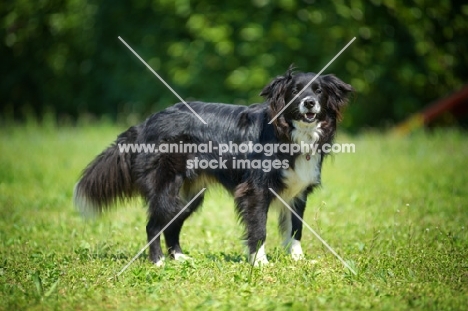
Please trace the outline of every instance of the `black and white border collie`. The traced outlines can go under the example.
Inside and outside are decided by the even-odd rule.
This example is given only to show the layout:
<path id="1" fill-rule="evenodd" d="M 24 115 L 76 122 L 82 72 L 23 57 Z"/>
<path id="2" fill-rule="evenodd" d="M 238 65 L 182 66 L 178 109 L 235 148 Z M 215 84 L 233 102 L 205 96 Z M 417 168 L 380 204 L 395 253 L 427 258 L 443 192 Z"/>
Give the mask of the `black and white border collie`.
<path id="1" fill-rule="evenodd" d="M 353 89 L 334 75 L 320 76 L 302 92 L 303 88 L 315 77 L 315 73 L 295 73 L 290 69 L 282 76 L 278 76 L 265 87 L 260 95 L 266 99 L 265 103 L 246 106 L 215 103 L 189 102 L 190 107 L 208 123 L 204 125 L 185 104 L 180 103 L 154 114 L 141 124 L 132 127 L 118 136 L 116 141 L 99 155 L 87 166 L 75 188 L 74 197 L 75 205 L 83 212 L 100 212 L 120 200 L 140 194 L 148 204 L 147 240 L 152 240 L 201 189 L 214 182 L 221 184 L 234 196 L 237 212 L 246 230 L 245 237 L 249 253 L 249 261 L 255 265 L 268 263 L 265 251 L 267 213 L 271 207 L 278 208 L 280 229 L 284 237 L 284 244 L 293 259 L 303 258 L 301 246 L 302 224 L 276 197 L 269 188 L 279 194 L 295 211 L 302 219 L 308 194 L 320 184 L 322 162 L 327 153 L 304 154 L 276 153 L 270 156 L 256 153 L 240 154 L 233 152 L 223 154 L 223 159 L 227 159 L 227 169 L 199 169 L 187 166 L 187 161 L 196 157 L 200 159 L 219 159 L 219 153 L 121 153 L 118 144 L 142 144 L 183 143 L 198 144 L 210 142 L 217 144 L 232 142 L 236 143 L 249 142 L 263 144 L 300 143 L 317 144 L 318 148 L 333 141 L 341 111 Z M 203 202 L 202 194 L 163 232 L 170 257 L 177 260 L 185 257 L 180 246 L 179 237 L 184 222 Z M 289 167 L 269 170 L 236 168 L 229 164 L 234 157 L 249 159 L 287 160 Z M 162 265 L 164 257 L 159 236 L 150 246 L 149 256 L 151 261 L 158 265 Z M 273 122 L 269 123 L 295 96 L 296 98 Z"/>

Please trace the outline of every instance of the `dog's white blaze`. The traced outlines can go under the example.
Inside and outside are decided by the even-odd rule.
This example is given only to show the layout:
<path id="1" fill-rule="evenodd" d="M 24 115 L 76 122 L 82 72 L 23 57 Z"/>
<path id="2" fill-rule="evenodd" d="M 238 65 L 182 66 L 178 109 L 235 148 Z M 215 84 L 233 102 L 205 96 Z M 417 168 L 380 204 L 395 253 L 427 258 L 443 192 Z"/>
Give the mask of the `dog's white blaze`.
<path id="1" fill-rule="evenodd" d="M 265 251 L 265 244 L 262 244 L 259 249 L 255 252 L 250 254 L 249 257 L 249 262 L 253 265 L 255 266 L 264 265 L 268 264 L 268 260 Z"/>
<path id="2" fill-rule="evenodd" d="M 299 112 L 302 114 L 309 112 L 309 109 L 305 107 L 305 102 L 309 100 L 310 99 L 314 99 L 314 106 L 312 109 L 312 113 L 318 114 L 319 112 L 320 114 L 321 107 L 319 102 L 311 96 L 306 96 L 308 97 L 303 98 L 300 103 L 299 106 Z"/>

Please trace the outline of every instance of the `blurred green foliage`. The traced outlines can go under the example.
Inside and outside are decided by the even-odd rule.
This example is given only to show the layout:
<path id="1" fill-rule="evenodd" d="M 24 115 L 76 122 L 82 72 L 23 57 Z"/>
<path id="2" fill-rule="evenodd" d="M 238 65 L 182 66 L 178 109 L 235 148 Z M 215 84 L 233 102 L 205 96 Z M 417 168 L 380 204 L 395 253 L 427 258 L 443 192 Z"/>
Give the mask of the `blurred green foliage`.
<path id="1" fill-rule="evenodd" d="M 351 128 L 386 125 L 403 119 L 432 101 L 460 88 L 468 79 L 468 5 L 460 1 L 438 0 L 397 1 L 393 0 L 342 0 L 332 1 L 304 0 L 200 1 L 178 0 L 137 0 L 133 1 L 93 0 L 10 0 L 0 4 L 1 30 L 0 55 L 1 59 L 0 112 L 7 117 L 21 118 L 32 111 L 39 116 L 51 111 L 59 115 L 76 116 L 86 113 L 112 116 L 137 114 L 144 115 L 164 108 L 178 101 L 116 37 L 121 36 L 185 99 L 244 104 L 261 101 L 258 93 L 269 80 L 283 73 L 292 62 L 302 71 L 319 71 L 348 42 L 356 35 L 357 39 L 325 72 L 334 73 L 356 89 L 356 94 L 345 116 L 344 127 Z"/>

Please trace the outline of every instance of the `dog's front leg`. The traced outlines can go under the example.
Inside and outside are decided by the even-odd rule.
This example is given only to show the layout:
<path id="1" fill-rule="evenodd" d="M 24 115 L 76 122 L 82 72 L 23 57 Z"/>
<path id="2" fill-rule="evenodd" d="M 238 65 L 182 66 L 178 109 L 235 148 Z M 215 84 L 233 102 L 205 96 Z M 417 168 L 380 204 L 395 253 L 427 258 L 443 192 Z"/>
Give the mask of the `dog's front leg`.
<path id="1" fill-rule="evenodd" d="M 250 212 L 250 216 L 245 218 L 246 227 L 247 231 L 247 243 L 249 255 L 248 254 L 249 261 L 252 265 L 256 266 L 268 264 L 268 261 L 265 250 L 266 233 L 266 229 L 267 215 L 268 207 L 260 206 L 254 206 Z"/>
<path id="2" fill-rule="evenodd" d="M 301 220 L 293 214 L 291 212 L 291 221 L 292 223 L 290 235 L 290 240 L 285 242 L 287 245 L 288 249 L 287 249 L 291 256 L 293 260 L 300 260 L 304 257 L 300 241 L 301 241 L 302 235 L 303 224 Z M 302 219 L 303 217 L 306 205 L 306 199 L 299 198 L 295 198 L 293 202 L 293 207 L 297 215 Z"/>

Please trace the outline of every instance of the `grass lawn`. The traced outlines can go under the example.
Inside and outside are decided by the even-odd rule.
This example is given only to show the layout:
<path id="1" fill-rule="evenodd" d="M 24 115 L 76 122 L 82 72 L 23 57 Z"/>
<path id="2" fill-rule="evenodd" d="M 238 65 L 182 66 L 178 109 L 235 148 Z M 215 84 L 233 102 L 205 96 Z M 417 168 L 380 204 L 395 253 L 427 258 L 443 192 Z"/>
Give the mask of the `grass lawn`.
<path id="1" fill-rule="evenodd" d="M 167 261 L 163 268 L 154 267 L 143 254 L 118 278 L 113 277 L 146 243 L 145 223 L 146 215 L 145 208 L 141 201 L 130 202 L 94 221 L 84 221 L 73 208 L 71 201 L 73 187 L 82 169 L 124 129 L 112 126 L 64 128 L 27 126 L 2 128 L 0 132 L 0 309 L 67 310 L 131 309 L 268 310 L 339 310 L 360 309 L 399 310 L 412 309 L 431 310 L 466 310 L 468 303 L 468 136 L 463 132 L 445 131 L 399 138 L 373 133 L 352 137 L 340 136 L 340 141 L 356 143 L 356 154 L 339 154 L 327 160 L 323 169 L 323 187 L 309 197 L 305 220 L 346 260 L 359 272 L 355 277 L 305 228 L 302 244 L 308 260 L 293 262 L 281 251 L 275 212 L 270 213 L 268 228 L 267 252 L 272 264 L 261 268 L 252 268 L 246 261 L 241 240 L 242 228 L 237 224 L 232 200 L 222 189 L 210 189 L 203 209 L 188 221 L 182 235 L 182 247 L 195 260 L 184 262 Z"/>

